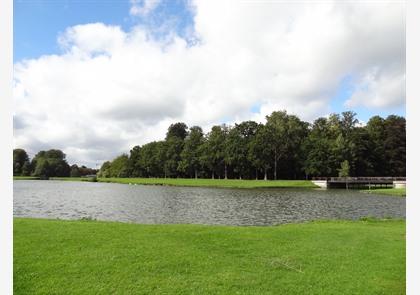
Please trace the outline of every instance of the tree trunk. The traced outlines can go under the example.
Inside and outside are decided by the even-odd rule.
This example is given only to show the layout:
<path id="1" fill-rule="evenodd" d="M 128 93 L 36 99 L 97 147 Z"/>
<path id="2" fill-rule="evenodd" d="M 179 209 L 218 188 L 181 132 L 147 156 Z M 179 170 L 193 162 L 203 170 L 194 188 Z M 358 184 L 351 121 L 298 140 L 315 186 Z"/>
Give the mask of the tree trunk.
<path id="1" fill-rule="evenodd" d="M 223 178 L 227 179 L 227 164 L 225 163 L 224 167 L 224 171 L 225 177 Z"/>
<path id="2" fill-rule="evenodd" d="M 267 168 L 264 168 L 264 179 L 266 182 L 267 178 Z"/>
<path id="3" fill-rule="evenodd" d="M 274 165 L 274 180 L 277 180 L 277 149 L 275 149 Z"/>
<path id="4" fill-rule="evenodd" d="M 256 180 L 258 180 L 258 169 L 255 170 L 256 174 Z"/>
<path id="5" fill-rule="evenodd" d="M 212 179 L 214 179 L 214 170 L 212 170 Z"/>
<path id="6" fill-rule="evenodd" d="M 198 177 L 197 169 L 195 169 L 195 179 L 199 178 Z"/>

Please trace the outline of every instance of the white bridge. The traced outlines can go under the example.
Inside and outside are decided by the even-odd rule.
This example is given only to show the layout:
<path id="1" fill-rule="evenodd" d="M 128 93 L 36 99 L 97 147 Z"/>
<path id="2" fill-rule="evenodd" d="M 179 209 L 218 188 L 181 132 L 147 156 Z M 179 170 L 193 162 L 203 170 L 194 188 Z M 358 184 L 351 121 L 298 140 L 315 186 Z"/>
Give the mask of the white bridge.
<path id="1" fill-rule="evenodd" d="M 351 187 L 355 188 L 364 187 L 381 187 L 406 188 L 406 177 L 313 177 L 312 182 L 316 185 L 322 188 L 330 188 Z"/>

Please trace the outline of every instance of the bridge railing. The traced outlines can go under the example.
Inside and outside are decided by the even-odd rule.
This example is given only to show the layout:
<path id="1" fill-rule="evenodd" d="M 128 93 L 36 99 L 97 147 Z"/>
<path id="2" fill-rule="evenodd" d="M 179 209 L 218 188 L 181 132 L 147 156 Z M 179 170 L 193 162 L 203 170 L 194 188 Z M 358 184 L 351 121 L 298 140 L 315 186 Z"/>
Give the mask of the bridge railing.
<path id="1" fill-rule="evenodd" d="M 406 181 L 406 177 L 312 177 L 312 180 L 318 180 L 337 181 L 373 181 L 371 182 L 380 181 Z"/>

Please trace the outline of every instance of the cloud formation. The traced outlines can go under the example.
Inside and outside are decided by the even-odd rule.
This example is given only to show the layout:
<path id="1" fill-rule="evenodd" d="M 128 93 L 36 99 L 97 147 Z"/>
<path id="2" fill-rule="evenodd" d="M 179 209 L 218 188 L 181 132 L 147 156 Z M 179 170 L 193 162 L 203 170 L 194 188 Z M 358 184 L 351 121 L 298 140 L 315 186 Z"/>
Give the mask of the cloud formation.
<path id="1" fill-rule="evenodd" d="M 241 1 L 192 1 L 189 6 L 194 14 L 193 35 L 199 37 L 199 42 L 193 46 L 174 31 L 168 31 L 164 38 L 154 39 L 148 28 L 137 26 L 126 32 L 119 27 L 98 23 L 78 25 L 69 28 L 57 39 L 63 53 L 56 55 L 47 55 L 15 64 L 14 100 L 15 104 L 15 146 L 25 148 L 33 153 L 42 148 L 59 147 L 67 153 L 70 161 L 92 166 L 129 150 L 132 146 L 163 138 L 169 124 L 179 120 L 191 125 L 198 124 L 207 130 L 214 124 L 251 119 L 262 121 L 272 111 L 285 109 L 307 120 L 331 113 L 329 103 L 344 78 L 351 77 L 355 91 L 345 104 L 349 107 L 364 106 L 371 108 L 386 108 L 405 105 L 405 6 L 400 3 L 357 3 L 329 2 L 320 4 L 300 3 Z M 158 1 L 132 1 L 132 7 L 140 7 L 139 14 L 146 15 L 158 5 Z"/>
<path id="2" fill-rule="evenodd" d="M 135 16 L 146 16 L 158 6 L 161 1 L 159 0 L 130 0 L 131 7 L 130 8 L 130 15 Z"/>

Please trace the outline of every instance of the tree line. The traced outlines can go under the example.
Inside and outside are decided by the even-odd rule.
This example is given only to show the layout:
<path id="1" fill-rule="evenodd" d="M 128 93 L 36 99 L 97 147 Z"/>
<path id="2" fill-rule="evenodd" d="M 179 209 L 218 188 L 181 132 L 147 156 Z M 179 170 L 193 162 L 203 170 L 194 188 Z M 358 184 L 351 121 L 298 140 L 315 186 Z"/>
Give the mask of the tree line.
<path id="1" fill-rule="evenodd" d="M 123 154 L 110 161 L 104 162 L 98 173 L 98 177 L 158 177 L 262 179 L 299 179 L 323 176 L 351 175 L 356 176 L 405 176 L 406 149 L 405 144 L 406 122 L 404 117 L 393 115 L 383 118 L 379 116 L 372 117 L 365 126 L 361 126 L 356 118 L 356 113 L 349 111 L 316 119 L 312 124 L 301 120 L 297 116 L 289 114 L 285 111 L 277 111 L 266 117 L 266 124 L 250 121 L 245 121 L 233 126 L 219 125 L 213 126 L 206 135 L 200 126 L 189 127 L 184 123 L 180 122 L 170 125 L 164 140 L 151 142 L 131 149 L 129 154 Z"/>
<path id="2" fill-rule="evenodd" d="M 269 179 L 299 179 L 323 176 L 351 175 L 356 176 L 405 176 L 406 149 L 405 145 L 406 122 L 404 117 L 393 115 L 383 118 L 379 116 L 372 117 L 365 126 L 360 126 L 355 113 L 350 111 L 319 118 L 311 124 L 283 111 L 277 111 L 266 117 L 266 124 L 250 121 L 245 121 L 233 126 L 221 125 L 213 126 L 206 135 L 200 126 L 189 127 L 184 123 L 180 122 L 170 125 L 164 140 L 151 142 L 131 149 L 129 154 L 123 154 L 110 161 L 104 162 L 99 171 L 75 164 L 71 166 L 66 162 L 66 156 L 61 150 L 55 149 L 38 152 L 31 161 L 24 149 L 13 150 L 13 175 L 18 176 L 61 177 L 78 177 L 98 173 L 98 177 L 155 177 Z"/>
<path id="3" fill-rule="evenodd" d="M 79 166 L 75 164 L 71 166 L 67 163 L 65 154 L 61 150 L 55 149 L 51 149 L 47 151 L 39 151 L 31 161 L 27 153 L 24 149 L 13 149 L 13 176 L 34 176 L 43 178 L 56 177 L 78 177 L 96 174 L 97 170 L 89 168 L 85 166 Z"/>

